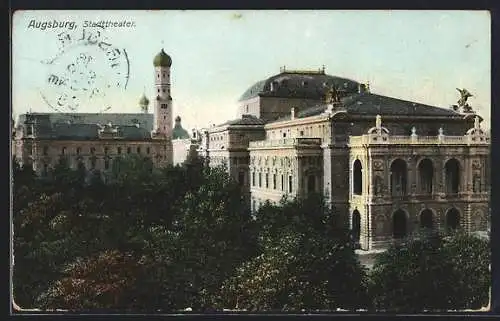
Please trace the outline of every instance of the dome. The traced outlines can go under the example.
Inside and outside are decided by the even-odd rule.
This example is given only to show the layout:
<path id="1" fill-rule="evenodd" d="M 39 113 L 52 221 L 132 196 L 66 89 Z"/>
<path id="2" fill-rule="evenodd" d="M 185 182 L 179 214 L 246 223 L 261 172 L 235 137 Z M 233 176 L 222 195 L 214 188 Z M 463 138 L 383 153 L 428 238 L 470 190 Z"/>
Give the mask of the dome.
<path id="1" fill-rule="evenodd" d="M 173 139 L 189 139 L 190 137 L 189 133 L 182 127 L 181 123 L 181 119 L 178 115 L 175 119 L 175 125 L 172 132 Z"/>
<path id="2" fill-rule="evenodd" d="M 258 82 L 246 90 L 238 101 L 242 101 L 259 96 L 272 97 L 295 98 L 323 100 L 326 90 L 331 87 L 337 88 L 349 95 L 359 92 L 360 83 L 349 79 L 334 76 L 326 74 L 324 70 L 315 71 L 301 70 L 287 70 L 283 69 L 280 73 Z"/>
<path id="3" fill-rule="evenodd" d="M 139 103 L 139 105 L 149 105 L 149 101 L 145 95 L 143 94 L 144 95 L 140 98 Z"/>
<path id="4" fill-rule="evenodd" d="M 172 60 L 170 56 L 164 52 L 164 51 L 163 47 L 160 52 L 155 57 L 153 61 L 154 67 L 170 67 L 172 64 Z"/>

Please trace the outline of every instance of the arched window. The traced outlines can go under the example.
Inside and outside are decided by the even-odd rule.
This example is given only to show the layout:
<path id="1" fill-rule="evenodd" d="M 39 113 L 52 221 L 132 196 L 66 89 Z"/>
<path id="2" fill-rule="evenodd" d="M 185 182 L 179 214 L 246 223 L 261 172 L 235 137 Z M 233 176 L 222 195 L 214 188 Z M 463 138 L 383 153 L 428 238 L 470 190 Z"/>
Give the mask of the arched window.
<path id="1" fill-rule="evenodd" d="M 421 161 L 420 162 L 418 166 L 419 175 L 420 181 L 420 192 L 424 194 L 432 194 L 433 185 L 434 169 L 433 164 L 431 160 L 426 158 Z"/>
<path id="2" fill-rule="evenodd" d="M 458 160 L 457 160 L 453 158 L 446 162 L 445 167 L 446 186 L 446 190 L 448 194 L 456 194 L 459 192 L 460 174 L 460 166 Z"/>
<path id="3" fill-rule="evenodd" d="M 360 160 L 356 160 L 353 165 L 353 194 L 357 195 L 361 195 L 362 193 L 362 166 Z"/>
<path id="4" fill-rule="evenodd" d="M 460 216 L 459 212 L 456 208 L 452 208 L 448 210 L 446 214 L 446 228 L 449 230 L 455 230 L 459 228 L 460 226 Z"/>
<path id="5" fill-rule="evenodd" d="M 312 193 L 316 191 L 316 176 L 314 175 L 310 175 L 308 176 L 307 187 L 307 191 L 310 193 Z"/>
<path id="6" fill-rule="evenodd" d="M 407 234 L 407 221 L 405 212 L 402 210 L 397 210 L 393 215 L 393 238 L 398 239 L 404 238 Z"/>
<path id="7" fill-rule="evenodd" d="M 433 213 L 430 209 L 426 209 L 422 211 L 420 215 L 420 227 L 426 229 L 432 229 L 433 227 Z"/>
<path id="8" fill-rule="evenodd" d="M 353 239 L 356 244 L 358 244 L 360 240 L 361 224 L 361 216 L 358 210 L 354 210 L 352 214 L 352 231 Z"/>
<path id="9" fill-rule="evenodd" d="M 401 159 L 397 159 L 392 162 L 391 167 L 391 194 L 394 196 L 402 196 L 406 195 L 407 177 L 407 165 L 405 161 Z"/>

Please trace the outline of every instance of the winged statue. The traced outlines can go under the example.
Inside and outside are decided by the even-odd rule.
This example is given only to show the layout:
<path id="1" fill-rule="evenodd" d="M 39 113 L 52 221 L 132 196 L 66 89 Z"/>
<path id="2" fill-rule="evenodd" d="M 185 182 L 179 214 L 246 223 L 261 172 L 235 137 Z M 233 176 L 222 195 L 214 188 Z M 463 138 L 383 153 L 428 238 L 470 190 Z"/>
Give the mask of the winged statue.
<path id="1" fill-rule="evenodd" d="M 467 105 L 467 102 L 468 98 L 473 97 L 473 96 L 468 90 L 464 88 L 462 89 L 456 88 L 459 92 L 461 96 L 459 100 L 458 101 L 458 106 L 463 107 Z"/>

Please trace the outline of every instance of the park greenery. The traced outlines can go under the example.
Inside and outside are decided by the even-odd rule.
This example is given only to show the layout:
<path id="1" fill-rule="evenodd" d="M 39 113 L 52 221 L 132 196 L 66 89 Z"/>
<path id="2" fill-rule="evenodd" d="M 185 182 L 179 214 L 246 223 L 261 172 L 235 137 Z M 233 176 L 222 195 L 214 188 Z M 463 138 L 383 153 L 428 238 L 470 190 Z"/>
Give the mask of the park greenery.
<path id="1" fill-rule="evenodd" d="M 349 231 L 338 225 L 336 216 L 319 195 L 311 195 L 303 199 L 283 200 L 278 204 L 265 203 L 257 213 L 251 213 L 242 196 L 241 187 L 229 177 L 223 167 L 209 168 L 200 158 L 181 165 L 156 169 L 146 160 L 136 157 L 129 157 L 115 161 L 110 175 L 104 177 L 99 173 L 87 174 L 82 167 L 73 171 L 63 159 L 47 177 L 37 177 L 30 168 L 13 163 L 14 299 L 20 307 L 80 311 L 110 310 L 121 312 L 174 312 L 189 308 L 197 312 L 221 311 L 227 309 L 250 311 L 334 311 L 338 309 L 419 312 L 426 310 L 471 309 L 487 305 L 490 283 L 490 253 L 488 241 L 460 233 L 444 235 L 437 233 L 399 243 L 377 257 L 374 266 L 370 271 L 360 263 Z"/>

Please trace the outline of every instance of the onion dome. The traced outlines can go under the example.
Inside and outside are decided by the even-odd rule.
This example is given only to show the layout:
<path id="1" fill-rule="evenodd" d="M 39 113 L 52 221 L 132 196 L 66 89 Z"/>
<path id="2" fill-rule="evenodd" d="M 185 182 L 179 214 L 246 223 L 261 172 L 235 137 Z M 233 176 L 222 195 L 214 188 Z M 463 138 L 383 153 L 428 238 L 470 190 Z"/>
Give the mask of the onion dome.
<path id="1" fill-rule="evenodd" d="M 162 48 L 160 52 L 155 57 L 153 61 L 154 67 L 169 67 L 172 65 L 172 61 L 171 57 L 167 54 L 165 52 L 163 48 Z"/>

